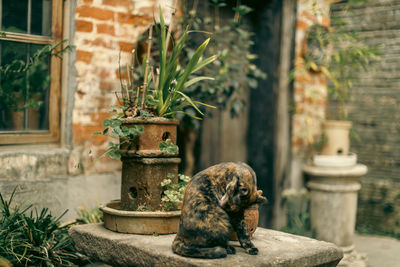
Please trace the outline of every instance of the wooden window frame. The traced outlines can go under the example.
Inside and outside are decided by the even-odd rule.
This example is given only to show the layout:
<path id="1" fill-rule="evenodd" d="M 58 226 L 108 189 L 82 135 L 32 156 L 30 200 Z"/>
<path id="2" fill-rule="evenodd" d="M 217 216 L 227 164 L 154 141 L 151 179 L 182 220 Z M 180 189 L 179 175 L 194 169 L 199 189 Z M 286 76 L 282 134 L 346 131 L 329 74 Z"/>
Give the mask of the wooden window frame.
<path id="1" fill-rule="evenodd" d="M 50 73 L 51 79 L 49 93 L 49 130 L 33 130 L 21 132 L 17 131 L 0 131 L 0 145 L 7 144 L 9 145 L 14 144 L 52 143 L 60 141 L 60 114 L 61 78 L 61 59 L 57 57 L 52 56 L 50 60 Z M 6 32 L 6 37 L 0 37 L 0 40 L 14 41 L 17 42 L 39 44 L 55 44 L 62 41 L 63 9 L 63 0 L 52 0 L 52 16 L 51 37 L 41 36 L 35 35 Z"/>

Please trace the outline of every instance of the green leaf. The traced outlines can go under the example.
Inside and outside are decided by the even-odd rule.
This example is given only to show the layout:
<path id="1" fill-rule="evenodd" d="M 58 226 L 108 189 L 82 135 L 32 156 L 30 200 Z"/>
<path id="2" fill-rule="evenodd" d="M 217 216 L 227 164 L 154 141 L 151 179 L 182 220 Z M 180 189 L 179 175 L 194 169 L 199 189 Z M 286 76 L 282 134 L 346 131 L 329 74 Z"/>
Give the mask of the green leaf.
<path id="1" fill-rule="evenodd" d="M 191 99 L 185 94 L 179 91 L 177 91 L 177 93 L 183 96 L 186 100 L 188 102 L 202 115 L 204 115 Z"/>
<path id="2" fill-rule="evenodd" d="M 185 81 L 184 88 L 186 88 L 200 81 L 205 80 L 215 80 L 215 78 L 204 76 L 201 76 L 194 78 L 186 82 Z"/>

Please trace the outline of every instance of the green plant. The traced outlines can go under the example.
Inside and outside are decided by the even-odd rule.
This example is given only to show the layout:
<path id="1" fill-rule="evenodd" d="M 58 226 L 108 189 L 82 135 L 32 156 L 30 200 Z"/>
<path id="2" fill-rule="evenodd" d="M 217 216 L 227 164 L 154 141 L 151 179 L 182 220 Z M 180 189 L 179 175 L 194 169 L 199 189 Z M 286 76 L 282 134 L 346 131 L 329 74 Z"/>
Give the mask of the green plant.
<path id="1" fill-rule="evenodd" d="M 161 183 L 163 190 L 163 195 L 161 200 L 162 202 L 162 209 L 166 211 L 176 210 L 180 209 L 180 205 L 182 204 L 184 195 L 187 185 L 190 180 L 190 177 L 180 174 L 178 174 L 178 182 L 174 184 L 171 180 L 175 178 L 175 174 L 168 174 L 167 179 L 164 179 Z"/>
<path id="2" fill-rule="evenodd" d="M 16 188 L 11 195 L 8 201 L 4 199 L 0 192 L 0 256 L 8 261 L 15 266 L 64 266 L 71 265 L 79 259 L 75 251 L 68 238 L 68 231 L 69 225 L 60 226 L 60 219 L 67 211 L 57 218 L 53 217 L 49 212 L 47 208 L 44 208 L 39 212 L 35 209 L 33 213 L 32 205 L 25 207 L 13 203 L 13 199 L 15 195 Z"/>
<path id="3" fill-rule="evenodd" d="M 121 92 L 123 103 L 127 108 L 125 114 L 131 116 L 141 116 L 144 110 L 149 115 L 169 118 L 174 117 L 176 113 L 183 112 L 184 107 L 191 106 L 203 115 L 197 105 L 213 107 L 204 103 L 194 100 L 183 92 L 185 89 L 203 80 L 210 80 L 214 78 L 207 76 L 200 76 L 190 79 L 190 75 L 202 69 L 216 59 L 216 56 L 211 56 L 202 60 L 202 56 L 210 40 L 208 37 L 200 46 L 198 46 L 184 68 L 180 64 L 180 59 L 183 53 L 189 33 L 190 33 L 188 25 L 179 37 L 173 44 L 171 50 L 169 45 L 171 37 L 173 25 L 166 26 L 164 20 L 160 7 L 159 18 L 160 22 L 158 25 L 154 19 L 154 27 L 156 31 L 159 62 L 157 66 L 149 66 L 151 55 L 153 29 L 153 25 L 150 25 L 146 56 L 142 62 L 143 85 L 137 87 L 134 81 L 134 64 L 127 66 L 128 82 L 126 85 L 121 82 Z M 132 58 L 135 58 L 133 53 Z"/>
<path id="4" fill-rule="evenodd" d="M 353 84 L 359 80 L 361 71 L 367 71 L 371 69 L 370 61 L 378 60 L 381 48 L 379 45 L 373 46 L 367 45 L 364 39 L 360 37 L 357 31 L 349 31 L 346 27 L 347 23 L 339 18 L 335 16 L 331 17 L 332 25 L 327 27 L 317 24 L 311 27 L 307 34 L 308 39 L 307 42 L 313 44 L 317 44 L 321 50 L 325 50 L 330 59 L 326 66 L 320 64 L 311 57 L 306 57 L 302 59 L 305 63 L 306 69 L 323 72 L 328 80 L 328 91 L 331 107 L 328 107 L 328 117 L 332 119 L 347 119 L 348 115 L 346 106 L 351 99 L 351 91 Z M 353 4 L 363 2 L 362 0 L 350 1 L 344 6 L 343 12 L 350 12 L 351 8 Z M 318 13 L 318 8 L 316 3 L 314 3 L 314 13 Z"/>
<path id="5" fill-rule="evenodd" d="M 288 189 L 283 191 L 283 197 L 286 202 L 287 214 L 287 225 L 280 230 L 290 233 L 304 236 L 313 237 L 310 224 L 310 213 L 309 209 L 310 203 L 309 195 L 306 189 L 301 190 L 297 191 L 293 189 Z"/>
<path id="6" fill-rule="evenodd" d="M 102 132 L 96 132 L 92 135 L 102 135 L 111 137 L 117 140 L 117 142 L 113 141 L 109 141 L 109 145 L 107 151 L 101 157 L 108 156 L 112 159 L 120 159 L 121 155 L 119 149 L 120 145 L 126 143 L 132 142 L 134 138 L 140 135 L 143 131 L 143 126 L 134 125 L 131 127 L 122 126 L 122 121 L 119 119 L 124 116 L 124 111 L 126 110 L 126 106 L 121 106 L 122 111 L 119 113 L 115 104 L 110 112 L 112 114 L 114 114 L 114 118 L 106 119 L 103 121 L 102 126 L 105 127 Z"/>
<path id="7" fill-rule="evenodd" d="M 43 103 L 42 99 L 38 95 L 45 93 L 49 87 L 51 78 L 48 72 L 48 63 L 51 56 L 61 57 L 66 52 L 70 51 L 73 47 L 69 45 L 63 46 L 66 42 L 65 40 L 58 43 L 44 46 L 36 51 L 27 61 L 23 58 L 15 58 L 9 63 L 3 64 L 0 67 L 1 80 L 0 93 L 0 102 L 8 109 L 12 111 L 17 111 L 32 108 L 38 109 Z M 8 53 L 6 50 L 2 53 Z"/>
<path id="8" fill-rule="evenodd" d="M 179 152 L 179 148 L 178 146 L 173 144 L 170 139 L 168 139 L 165 141 L 160 142 L 159 147 L 160 150 L 163 151 L 167 152 L 169 154 L 177 154 Z"/>
<path id="9" fill-rule="evenodd" d="M 263 72 L 252 63 L 258 57 L 251 53 L 253 32 L 249 30 L 243 18 L 247 15 L 252 12 L 251 8 L 240 3 L 240 0 L 236 1 L 236 5 L 233 9 L 232 16 L 221 23 L 221 13 L 220 9 L 224 8 L 228 5 L 222 0 L 213 0 L 209 1 L 209 10 L 199 15 L 197 9 L 198 1 L 195 0 L 190 10 L 185 11 L 181 24 L 193 24 L 193 30 L 200 32 L 190 38 L 185 50 L 185 55 L 189 56 L 193 54 L 195 46 L 194 45 L 202 34 L 201 30 L 205 30 L 214 34 L 208 49 L 205 53 L 207 55 L 217 54 L 218 58 L 207 68 L 200 71 L 195 75 L 204 76 L 213 75 L 214 80 L 207 80 L 192 87 L 187 89 L 187 95 L 203 102 L 211 103 L 221 109 L 230 106 L 230 111 L 232 116 L 236 116 L 241 113 L 245 104 L 243 97 L 246 88 L 256 88 L 258 85 L 258 79 L 266 79 L 266 74 Z M 189 106 L 186 109 L 186 114 L 196 114 L 196 110 Z M 192 124 L 199 124 L 192 120 Z"/>
<path id="10" fill-rule="evenodd" d="M 98 206 L 90 210 L 86 209 L 84 206 L 80 206 L 76 211 L 78 216 L 77 222 L 85 224 L 98 223 L 104 222 L 103 221 L 103 215 Z"/>

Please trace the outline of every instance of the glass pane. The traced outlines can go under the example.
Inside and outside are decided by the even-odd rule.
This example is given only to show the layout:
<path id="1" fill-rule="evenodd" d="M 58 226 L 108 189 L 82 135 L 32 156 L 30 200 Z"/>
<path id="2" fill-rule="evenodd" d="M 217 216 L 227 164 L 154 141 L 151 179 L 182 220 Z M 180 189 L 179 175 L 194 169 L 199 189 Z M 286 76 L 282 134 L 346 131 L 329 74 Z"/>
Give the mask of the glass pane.
<path id="1" fill-rule="evenodd" d="M 32 0 L 31 29 L 31 33 L 37 35 L 41 35 L 50 36 L 51 34 L 51 0 Z"/>
<path id="2" fill-rule="evenodd" d="M 5 31 L 21 33 L 27 33 L 28 8 L 28 0 L 2 0 L 2 30 Z"/>
<path id="3" fill-rule="evenodd" d="M 41 57 L 33 62 L 36 62 L 27 68 L 25 66 L 26 59 L 30 56 L 34 56 L 37 51 L 41 49 L 44 45 L 29 45 L 16 42 L 4 41 L 0 41 L 1 55 L 1 65 L 2 69 L 1 73 L 0 90 L 0 130 L 15 131 L 38 130 L 45 130 L 49 128 L 48 117 L 48 104 L 50 81 L 49 56 Z"/>

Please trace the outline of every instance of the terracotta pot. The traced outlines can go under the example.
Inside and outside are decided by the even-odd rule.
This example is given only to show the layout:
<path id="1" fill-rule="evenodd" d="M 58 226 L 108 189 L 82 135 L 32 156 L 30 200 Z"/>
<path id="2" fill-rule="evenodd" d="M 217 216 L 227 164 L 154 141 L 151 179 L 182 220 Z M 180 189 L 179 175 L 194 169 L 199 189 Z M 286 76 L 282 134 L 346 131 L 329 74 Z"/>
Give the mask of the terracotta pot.
<path id="1" fill-rule="evenodd" d="M 173 157 L 177 155 L 168 154 L 164 152 L 159 150 L 159 146 L 160 142 L 170 139 L 172 143 L 176 145 L 177 135 L 177 126 L 180 121 L 157 117 L 155 118 L 144 119 L 132 118 L 126 118 L 122 119 L 123 126 L 129 127 L 133 127 L 135 125 L 144 126 L 144 132 L 130 143 L 126 143 L 121 145 L 121 155 L 124 157 Z"/>
<path id="2" fill-rule="evenodd" d="M 347 121 L 328 120 L 324 121 L 322 125 L 323 131 L 328 141 L 324 145 L 321 152 L 322 155 L 348 155 L 349 153 L 350 141 L 349 132 L 353 122 Z"/>
<path id="3" fill-rule="evenodd" d="M 180 211 L 162 212 L 159 211 L 155 212 L 149 212 L 129 211 L 121 210 L 120 203 L 119 201 L 113 201 L 100 207 L 103 213 L 105 229 L 106 228 L 113 231 L 124 233 L 137 234 L 151 234 L 155 235 L 162 234 L 168 234 L 177 233 L 179 227 Z"/>
<path id="4" fill-rule="evenodd" d="M 121 205 L 122 209 L 131 211 L 142 210 L 150 210 L 155 211 L 161 209 L 161 197 L 162 191 L 161 182 L 171 173 L 175 175 L 175 183 L 177 180 L 178 166 L 180 162 L 180 158 L 122 158 L 122 172 L 121 195 Z"/>
<path id="5" fill-rule="evenodd" d="M 255 232 L 258 225 L 259 217 L 259 212 L 258 207 L 259 207 L 256 203 L 245 210 L 244 215 L 247 227 L 250 234 L 250 239 L 254 238 L 253 237 L 254 232 Z M 239 239 L 238 238 L 235 231 L 231 230 L 230 234 L 229 235 L 229 239 L 232 241 L 236 241 Z"/>
<path id="6" fill-rule="evenodd" d="M 172 143 L 176 144 L 177 129 L 178 121 L 162 118 L 136 119 L 138 118 L 127 118 L 122 120 L 124 126 L 131 127 L 135 125 L 144 126 L 144 131 L 136 139 L 129 143 L 121 144 L 122 173 L 121 196 L 121 209 L 132 211 L 141 210 L 149 210 L 154 211 L 161 210 L 161 197 L 162 191 L 161 182 L 168 177 L 168 174 L 174 174 L 175 178 L 173 182 L 177 182 L 178 167 L 180 160 L 176 154 L 172 155 L 159 150 L 159 146 L 160 142 L 170 139 Z"/>

